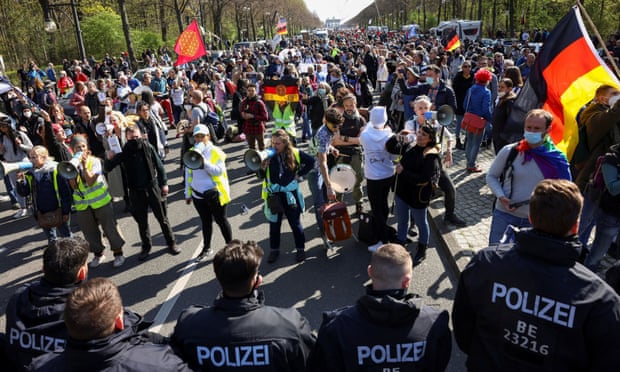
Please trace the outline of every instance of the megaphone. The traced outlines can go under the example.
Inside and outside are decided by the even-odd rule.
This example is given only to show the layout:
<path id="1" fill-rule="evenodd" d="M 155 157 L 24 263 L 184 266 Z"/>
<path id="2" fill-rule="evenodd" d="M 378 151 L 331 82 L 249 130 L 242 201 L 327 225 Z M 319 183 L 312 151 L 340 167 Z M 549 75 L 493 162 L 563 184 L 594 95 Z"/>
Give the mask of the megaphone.
<path id="1" fill-rule="evenodd" d="M 194 150 L 188 150 L 183 156 L 182 160 L 184 165 L 188 168 L 193 170 L 200 169 L 204 167 L 204 159 L 203 155 L 199 152 Z"/>
<path id="2" fill-rule="evenodd" d="M 12 163 L 0 162 L 0 178 L 4 178 L 4 176 L 10 173 L 17 171 L 23 171 L 28 170 L 33 168 L 33 164 L 30 162 L 22 162 Z"/>
<path id="3" fill-rule="evenodd" d="M 262 151 L 258 151 L 251 149 L 247 150 L 244 155 L 244 161 L 247 168 L 254 172 L 258 171 L 261 167 L 261 163 L 265 160 L 270 158 L 274 156 L 276 152 L 274 148 L 268 148 Z"/>
<path id="4" fill-rule="evenodd" d="M 98 135 L 103 136 L 106 134 L 107 129 L 106 124 L 102 122 L 103 123 L 100 123 L 96 124 L 95 129 L 95 131 Z"/>
<path id="5" fill-rule="evenodd" d="M 77 178 L 78 174 L 78 168 L 82 152 L 79 152 L 74 154 L 73 158 L 69 161 L 62 161 L 58 164 L 57 169 L 58 174 L 62 177 L 66 179 L 73 179 Z"/>
<path id="6" fill-rule="evenodd" d="M 454 111 L 451 106 L 447 105 L 443 105 L 436 111 L 430 111 L 426 113 L 426 117 L 424 117 L 428 120 L 437 120 L 440 125 L 444 126 L 448 125 L 452 123 L 454 119 Z"/>

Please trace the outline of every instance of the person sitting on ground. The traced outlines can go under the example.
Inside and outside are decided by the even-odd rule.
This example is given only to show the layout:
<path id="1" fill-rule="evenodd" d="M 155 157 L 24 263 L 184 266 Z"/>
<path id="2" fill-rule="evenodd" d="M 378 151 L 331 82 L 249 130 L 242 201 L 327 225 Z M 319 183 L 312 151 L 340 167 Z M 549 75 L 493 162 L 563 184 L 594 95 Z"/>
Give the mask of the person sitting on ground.
<path id="1" fill-rule="evenodd" d="M 315 344 L 315 337 L 307 320 L 295 308 L 278 308 L 264 305 L 264 294 L 256 288 L 263 282 L 258 270 L 263 254 L 262 248 L 252 241 L 244 242 L 235 239 L 216 253 L 213 263 L 216 278 L 222 289 L 222 293 L 216 298 L 212 307 L 194 305 L 183 311 L 178 320 L 171 338 L 171 344 L 177 353 L 195 370 L 206 370 L 228 369 L 232 362 L 239 371 L 269 370 L 274 371 L 304 371 L 310 351 Z M 226 356 L 219 350 L 227 350 Z"/>
<path id="2" fill-rule="evenodd" d="M 309 370 L 318 372 L 374 370 L 443 371 L 449 363 L 451 352 L 451 333 L 448 325 L 449 317 L 447 310 L 439 310 L 421 304 L 420 296 L 407 293 L 412 279 L 412 262 L 410 254 L 399 244 L 386 244 L 374 252 L 367 270 L 372 283 L 366 287 L 366 294 L 359 299 L 355 305 L 328 312 L 324 314 L 317 341 L 310 357 Z"/>
<path id="3" fill-rule="evenodd" d="M 69 336 L 64 352 L 59 354 L 53 353 L 46 354 L 34 359 L 30 367 L 30 371 L 190 371 L 186 364 L 174 354 L 170 346 L 162 344 L 166 340 L 158 335 L 146 331 L 150 323 L 144 322 L 142 316 L 123 308 L 121 296 L 115 284 L 107 278 L 93 278 L 74 290 L 67 298 L 64 313 L 64 319 Z"/>
<path id="4" fill-rule="evenodd" d="M 66 297 L 86 279 L 88 272 L 87 262 L 89 251 L 88 243 L 84 240 L 75 238 L 60 238 L 55 244 L 48 247 L 43 254 L 43 274 L 42 278 L 22 286 L 10 297 L 6 310 L 6 331 L 8 355 L 16 370 L 25 370 L 33 358 L 45 353 L 60 352 L 66 347 L 67 332 L 63 319 Z M 43 343 L 39 340 L 48 340 Z"/>

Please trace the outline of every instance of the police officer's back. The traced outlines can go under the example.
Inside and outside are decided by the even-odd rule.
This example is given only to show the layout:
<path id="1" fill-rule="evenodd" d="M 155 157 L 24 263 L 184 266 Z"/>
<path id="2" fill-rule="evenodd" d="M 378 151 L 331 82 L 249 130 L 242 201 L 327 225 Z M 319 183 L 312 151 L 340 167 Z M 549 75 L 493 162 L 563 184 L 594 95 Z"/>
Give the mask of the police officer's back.
<path id="1" fill-rule="evenodd" d="M 473 371 L 607 371 L 618 370 L 620 363 L 620 298 L 602 279 L 578 262 L 583 248 L 576 235 L 583 199 L 577 186 L 570 181 L 545 179 L 537 185 L 530 198 L 530 218 L 533 228 L 516 231 L 516 244 L 494 246 L 481 250 L 471 261 L 462 273 L 454 302 L 453 319 L 455 338 L 460 348 L 468 355 L 467 368 Z"/>
<path id="2" fill-rule="evenodd" d="M 410 254 L 402 246 L 395 244 L 385 244 L 374 253 L 367 271 L 373 282 L 367 289 L 367 294 L 361 297 L 355 305 L 325 313 L 316 344 L 311 356 L 310 370 L 319 372 L 334 371 L 444 371 L 451 356 L 451 335 L 448 325 L 449 317 L 448 312 L 422 305 L 421 297 L 406 293 L 412 276 L 412 260 Z"/>
<path id="3" fill-rule="evenodd" d="M 262 292 L 256 289 L 262 281 L 262 277 L 258 274 L 258 267 L 263 255 L 262 249 L 253 241 L 243 243 L 238 240 L 233 240 L 223 249 L 217 252 L 213 261 L 214 271 L 223 291 L 216 299 L 212 307 L 200 306 L 193 306 L 183 311 L 179 318 L 170 342 L 175 350 L 192 368 L 205 371 L 218 370 L 257 371 L 304 371 L 309 353 L 316 340 L 307 321 L 296 309 L 265 306 Z"/>

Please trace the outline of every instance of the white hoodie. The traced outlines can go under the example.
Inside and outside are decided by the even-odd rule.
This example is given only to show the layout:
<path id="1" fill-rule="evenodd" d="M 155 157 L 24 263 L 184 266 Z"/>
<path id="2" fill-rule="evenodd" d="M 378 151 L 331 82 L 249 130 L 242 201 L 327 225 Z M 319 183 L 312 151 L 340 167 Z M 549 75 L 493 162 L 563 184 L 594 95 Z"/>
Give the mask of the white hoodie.
<path id="1" fill-rule="evenodd" d="M 368 124 L 360 136 L 360 140 L 364 153 L 364 170 L 365 178 L 371 180 L 380 180 L 388 178 L 394 175 L 395 167 L 393 160 L 397 158 L 386 150 L 385 145 L 387 141 L 393 134 L 391 129 L 388 125 L 381 129 L 378 129 Z"/>

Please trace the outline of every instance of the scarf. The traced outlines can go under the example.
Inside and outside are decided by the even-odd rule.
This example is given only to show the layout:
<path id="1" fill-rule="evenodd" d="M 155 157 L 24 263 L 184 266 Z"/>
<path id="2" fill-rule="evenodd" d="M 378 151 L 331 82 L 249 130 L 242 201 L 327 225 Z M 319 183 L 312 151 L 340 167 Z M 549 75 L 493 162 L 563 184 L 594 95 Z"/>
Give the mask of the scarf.
<path id="1" fill-rule="evenodd" d="M 559 150 L 547 135 L 543 143 L 543 144 L 535 148 L 531 148 L 527 142 L 523 138 L 518 144 L 516 149 L 524 154 L 523 164 L 533 159 L 536 163 L 541 171 L 545 179 L 563 179 L 572 180 L 567 159 L 564 153 Z"/>

